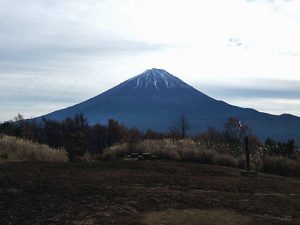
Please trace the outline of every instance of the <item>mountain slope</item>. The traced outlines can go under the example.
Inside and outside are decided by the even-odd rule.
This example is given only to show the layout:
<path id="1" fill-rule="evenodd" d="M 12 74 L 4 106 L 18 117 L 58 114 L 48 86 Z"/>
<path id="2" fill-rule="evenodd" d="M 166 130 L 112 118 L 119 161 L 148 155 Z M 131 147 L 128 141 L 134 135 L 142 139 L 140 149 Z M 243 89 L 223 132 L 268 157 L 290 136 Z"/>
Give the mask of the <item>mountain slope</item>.
<path id="1" fill-rule="evenodd" d="M 68 116 L 72 116 L 78 113 L 84 113 L 91 124 L 98 123 L 107 123 L 107 118 L 114 118 L 129 127 L 135 127 L 143 130 L 150 128 L 159 131 L 167 131 L 172 121 L 181 113 L 186 113 L 191 123 L 193 133 L 197 133 L 205 130 L 209 126 L 222 129 L 224 124 L 229 117 L 236 117 L 245 122 L 251 127 L 253 132 L 262 139 L 270 137 L 280 140 L 285 140 L 289 138 L 293 138 L 300 144 L 300 118 L 295 116 L 284 114 L 286 115 L 277 116 L 259 112 L 255 110 L 233 106 L 221 101 L 218 101 L 206 95 L 187 84 L 178 78 L 161 69 L 151 69 L 122 83 L 111 89 L 101 94 L 79 104 L 60 110 L 51 113 L 43 116 L 50 119 L 61 120 Z"/>

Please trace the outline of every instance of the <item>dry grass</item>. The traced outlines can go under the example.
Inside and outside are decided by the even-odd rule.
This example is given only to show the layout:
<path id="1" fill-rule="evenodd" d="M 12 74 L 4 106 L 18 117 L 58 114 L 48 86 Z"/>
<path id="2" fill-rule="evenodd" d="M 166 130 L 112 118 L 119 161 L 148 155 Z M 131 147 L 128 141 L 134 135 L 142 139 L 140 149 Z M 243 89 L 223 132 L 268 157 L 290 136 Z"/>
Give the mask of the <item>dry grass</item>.
<path id="1" fill-rule="evenodd" d="M 121 158 L 133 152 L 140 153 L 150 153 L 156 156 L 160 159 L 172 160 L 173 161 L 192 162 L 210 164 L 239 168 L 245 168 L 245 156 L 243 153 L 237 154 L 230 151 L 226 151 L 226 148 L 217 150 L 213 149 L 207 149 L 207 146 L 201 144 L 189 139 L 179 140 L 163 139 L 165 140 L 145 140 L 130 144 L 124 143 L 115 145 L 104 150 L 102 156 L 103 159 L 109 159 L 109 160 Z M 294 160 L 282 157 L 266 156 L 260 155 L 259 152 L 254 152 L 251 156 L 251 165 L 252 169 L 274 174 L 298 177 L 300 176 L 300 164 L 299 160 Z"/>
<path id="2" fill-rule="evenodd" d="M 62 149 L 55 149 L 51 148 L 47 145 L 39 144 L 26 140 L 10 136 L 2 136 L 0 139 L 0 160 L 14 160 L 35 161 L 64 162 L 68 161 L 68 159 L 66 151 Z"/>
<path id="3" fill-rule="evenodd" d="M 300 177 L 300 160 L 295 160 L 280 156 L 266 156 L 262 161 L 261 170 L 265 172 L 279 175 L 288 176 Z"/>
<path id="4" fill-rule="evenodd" d="M 187 139 L 183 140 L 177 140 L 166 139 L 162 140 L 146 140 L 138 142 L 134 144 L 128 144 L 124 143 L 115 145 L 104 150 L 103 155 L 103 159 L 115 159 L 123 157 L 133 152 L 140 153 L 150 153 L 156 156 L 160 159 L 172 160 L 173 161 L 192 162 L 230 166 L 238 167 L 239 164 L 237 159 L 232 156 L 228 154 L 222 154 L 212 149 L 207 149 L 203 146 L 192 140 Z"/>
<path id="5" fill-rule="evenodd" d="M 214 164 L 223 166 L 234 167 L 239 167 L 239 159 L 228 154 L 217 154 L 216 156 L 215 154 L 214 160 Z"/>
<path id="6" fill-rule="evenodd" d="M 107 148 L 103 151 L 102 158 L 106 160 L 106 159 L 111 160 L 117 159 L 118 158 L 123 157 L 130 153 L 130 151 L 127 143 L 122 143 L 124 144 L 119 144 L 111 146 L 112 147 Z"/>

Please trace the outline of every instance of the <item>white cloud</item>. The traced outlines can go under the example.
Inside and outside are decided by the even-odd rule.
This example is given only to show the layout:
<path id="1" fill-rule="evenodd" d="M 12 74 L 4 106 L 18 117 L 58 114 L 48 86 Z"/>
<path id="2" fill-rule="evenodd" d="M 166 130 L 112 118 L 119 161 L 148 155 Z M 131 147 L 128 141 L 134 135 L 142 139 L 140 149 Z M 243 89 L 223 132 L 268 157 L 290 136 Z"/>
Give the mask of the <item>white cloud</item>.
<path id="1" fill-rule="evenodd" d="M 295 115 L 300 116 L 299 106 L 300 102 L 300 99 L 289 99 L 291 100 L 284 98 L 285 99 L 275 98 L 246 98 L 248 99 L 242 98 L 229 98 L 224 100 L 228 101 L 227 102 L 232 104 L 241 106 L 242 107 L 250 108 L 254 108 L 259 111 L 263 112 L 267 112 L 272 114 L 279 115 L 286 113 L 292 114 Z"/>
<path id="2" fill-rule="evenodd" d="M 243 88 L 250 88 L 243 82 L 248 79 L 252 79 L 251 86 L 255 87 L 263 81 L 269 83 L 273 80 L 299 81 L 300 66 L 300 15 L 300 2 L 296 0 L 200 0 L 151 0 L 68 0 L 60 1 L 38 0 L 9 0 L 0 0 L 0 87 L 1 101 L 6 103 L 1 105 L 0 112 L 6 110 L 7 114 L 0 114 L 0 120 L 8 119 L 17 113 L 15 107 L 10 106 L 6 102 L 17 103 L 21 97 L 33 109 L 32 116 L 38 115 L 50 109 L 46 106 L 51 104 L 51 111 L 62 107 L 61 103 L 56 103 L 60 97 L 66 106 L 95 95 L 148 68 L 163 68 L 192 84 L 204 83 L 211 87 L 221 85 L 234 87 L 237 83 Z M 33 97 L 41 91 L 52 95 L 47 100 Z M 274 105 L 265 101 L 265 111 L 270 111 Z M 282 107 L 282 112 L 296 112 L 288 107 Z M 29 109 L 25 108 L 19 108 L 21 112 Z"/>

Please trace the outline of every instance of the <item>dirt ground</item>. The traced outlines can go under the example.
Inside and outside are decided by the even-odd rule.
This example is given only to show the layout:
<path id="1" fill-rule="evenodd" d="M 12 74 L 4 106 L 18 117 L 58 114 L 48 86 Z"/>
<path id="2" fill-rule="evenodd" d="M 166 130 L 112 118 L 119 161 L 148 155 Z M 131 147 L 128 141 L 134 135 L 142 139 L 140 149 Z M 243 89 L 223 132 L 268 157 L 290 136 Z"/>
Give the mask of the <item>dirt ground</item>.
<path id="1" fill-rule="evenodd" d="M 158 161 L 100 161 L 91 163 L 48 163 L 26 162 L 0 162 L 0 224 L 7 225 L 12 224 L 45 225 L 50 224 L 65 225 L 122 224 L 132 225 L 137 224 L 175 224 L 236 225 L 240 224 L 289 225 L 300 224 L 300 179 L 290 178 L 261 174 L 256 178 L 249 178 L 240 176 L 240 171 L 236 169 L 215 166 L 185 163 Z"/>

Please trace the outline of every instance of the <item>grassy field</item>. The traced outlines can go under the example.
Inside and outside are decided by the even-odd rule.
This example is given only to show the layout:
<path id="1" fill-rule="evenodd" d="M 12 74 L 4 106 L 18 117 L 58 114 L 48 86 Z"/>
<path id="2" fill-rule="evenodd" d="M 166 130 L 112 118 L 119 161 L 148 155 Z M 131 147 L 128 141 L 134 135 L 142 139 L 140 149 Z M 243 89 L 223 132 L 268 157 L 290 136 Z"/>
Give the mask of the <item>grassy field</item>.
<path id="1" fill-rule="evenodd" d="M 165 224 L 180 225 L 184 224 L 227 225 L 246 224 L 283 225 L 287 224 L 292 225 L 300 224 L 300 180 L 296 178 L 290 178 L 261 174 L 256 178 L 240 177 L 238 169 L 207 165 L 162 161 L 146 161 L 121 160 L 117 161 L 103 161 L 91 163 L 35 162 L 0 162 L 0 224 L 26 224 L 30 225 L 65 224 L 83 225 L 102 224 Z"/>

